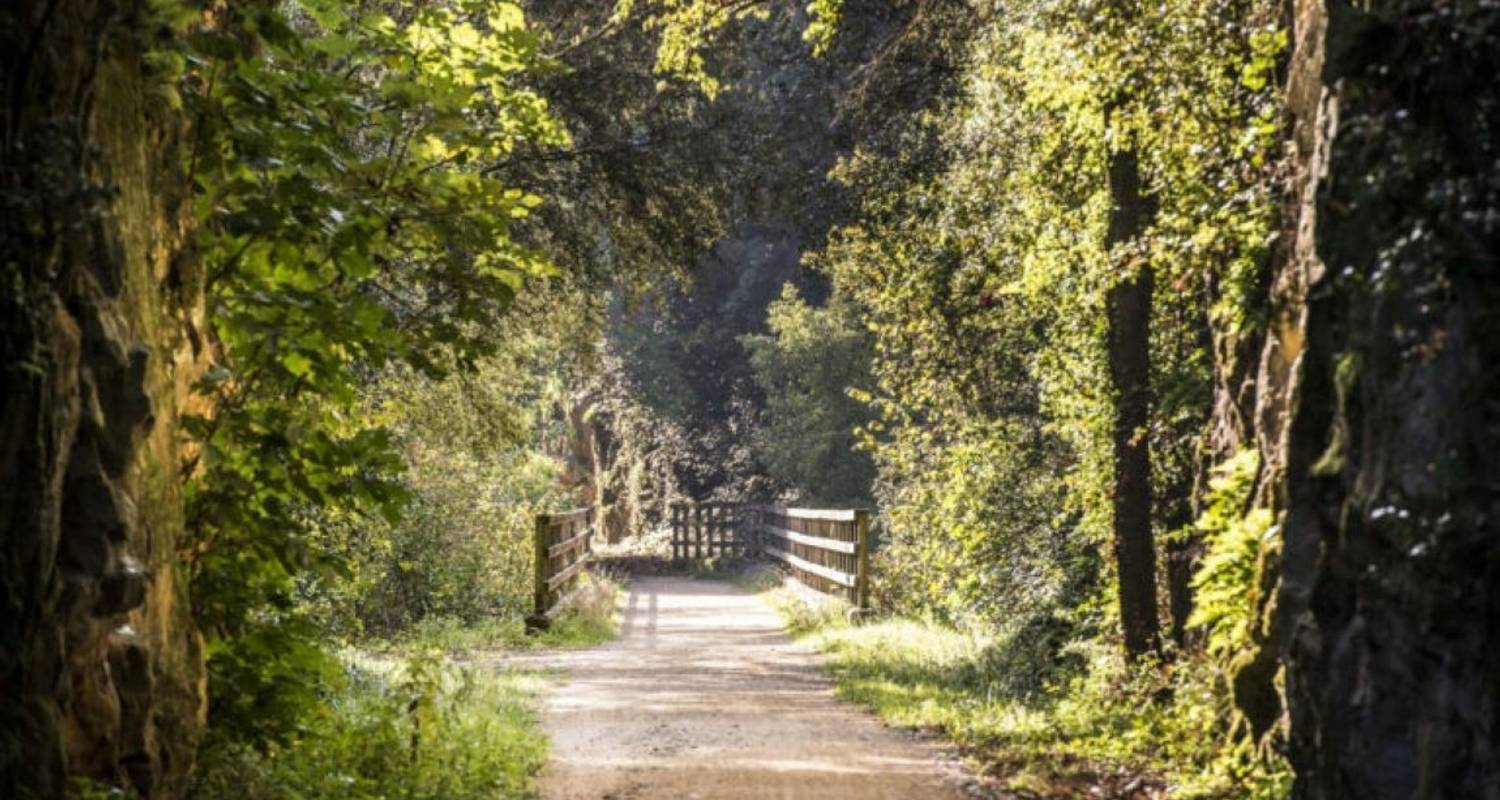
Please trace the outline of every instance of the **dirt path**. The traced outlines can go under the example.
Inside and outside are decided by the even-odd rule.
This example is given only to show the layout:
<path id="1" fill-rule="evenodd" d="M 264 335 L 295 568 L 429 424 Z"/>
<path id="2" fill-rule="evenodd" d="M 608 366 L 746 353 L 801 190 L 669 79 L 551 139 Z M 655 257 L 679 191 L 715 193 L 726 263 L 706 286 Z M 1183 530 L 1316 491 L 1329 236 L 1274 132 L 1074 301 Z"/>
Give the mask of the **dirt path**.
<path id="1" fill-rule="evenodd" d="M 593 650 L 550 654 L 531 663 L 566 670 L 568 678 L 543 705 L 543 722 L 553 744 L 552 757 L 542 777 L 542 795 L 549 800 L 602 800 L 772 798 L 945 800 L 964 797 L 962 770 L 940 748 L 909 734 L 885 728 L 872 717 L 836 699 L 814 653 L 787 637 L 775 612 L 751 594 L 724 582 L 653 576 L 632 582 L 619 639 Z"/>

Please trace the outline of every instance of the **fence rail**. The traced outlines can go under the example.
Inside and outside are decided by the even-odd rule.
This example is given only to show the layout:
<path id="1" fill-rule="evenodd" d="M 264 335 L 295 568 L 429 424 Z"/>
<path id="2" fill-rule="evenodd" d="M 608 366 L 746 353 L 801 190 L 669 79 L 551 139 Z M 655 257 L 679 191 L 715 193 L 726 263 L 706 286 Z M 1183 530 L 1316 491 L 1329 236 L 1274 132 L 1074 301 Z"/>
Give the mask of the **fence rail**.
<path id="1" fill-rule="evenodd" d="M 767 506 L 758 508 L 760 532 L 764 542 L 763 549 L 765 554 L 784 563 L 798 582 L 820 592 L 844 598 L 857 609 L 868 609 L 869 603 L 870 513 L 865 510 L 835 510 L 790 508 Z"/>
<path id="2" fill-rule="evenodd" d="M 593 507 L 587 507 L 556 514 L 540 514 L 536 516 L 533 541 L 533 614 L 525 619 L 528 631 L 545 629 L 554 610 L 571 582 L 585 567 L 592 552 L 592 537 L 596 529 Z"/>
<path id="3" fill-rule="evenodd" d="M 671 506 L 672 550 L 674 559 L 763 555 L 784 563 L 796 580 L 809 588 L 848 600 L 857 609 L 864 610 L 869 608 L 870 511 L 857 509 L 812 509 L 724 502 L 678 503 Z"/>
<path id="4" fill-rule="evenodd" d="M 753 532 L 747 525 L 747 513 L 751 508 L 743 504 L 730 502 L 707 502 L 703 503 L 674 503 L 671 507 L 671 522 L 673 558 L 678 559 L 750 555 L 754 548 Z"/>

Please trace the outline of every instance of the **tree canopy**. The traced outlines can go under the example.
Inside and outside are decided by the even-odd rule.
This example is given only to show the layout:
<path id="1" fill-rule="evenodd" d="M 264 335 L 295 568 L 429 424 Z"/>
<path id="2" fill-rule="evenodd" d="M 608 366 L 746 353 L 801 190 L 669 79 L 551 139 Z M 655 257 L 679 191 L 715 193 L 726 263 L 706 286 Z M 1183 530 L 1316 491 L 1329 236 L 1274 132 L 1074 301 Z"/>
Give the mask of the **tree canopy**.
<path id="1" fill-rule="evenodd" d="M 1495 617 L 1493 384 L 1500 14 L 1487 2 L 1280 0 L 703 0 L 350 2 L 346 0 L 23 0 L 0 15 L 5 57 L 0 209 L 5 397 L 0 416 L 7 612 L 0 684 L 16 687 L 0 744 L 5 778 L 35 796 L 323 796 L 340 773 L 365 796 L 523 796 L 544 752 L 519 689 L 459 675 L 426 650 L 481 636 L 518 642 L 533 586 L 538 515 L 588 505 L 609 545 L 660 549 L 671 504 L 709 500 L 872 510 L 876 626 L 855 634 L 815 615 L 791 619 L 827 647 L 840 686 L 895 720 L 938 727 L 1016 789 L 1046 796 L 1139 789 L 1192 797 L 1478 796 L 1494 786 L 1495 688 L 1482 621 Z M 557 643 L 608 636 L 608 608 L 551 634 Z M 469 692 L 507 710 L 497 728 L 461 709 Z M 423 751 L 424 728 L 474 742 Z"/>

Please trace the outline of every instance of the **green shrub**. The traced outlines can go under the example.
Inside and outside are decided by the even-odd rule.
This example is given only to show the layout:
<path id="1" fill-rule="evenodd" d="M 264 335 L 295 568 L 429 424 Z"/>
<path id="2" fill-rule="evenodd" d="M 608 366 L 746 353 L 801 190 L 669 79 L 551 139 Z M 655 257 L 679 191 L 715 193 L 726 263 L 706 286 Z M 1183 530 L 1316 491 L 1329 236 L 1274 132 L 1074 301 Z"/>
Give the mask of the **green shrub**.
<path id="1" fill-rule="evenodd" d="M 1203 629 L 1207 635 L 1206 650 L 1217 660 L 1224 663 L 1251 646 L 1251 631 L 1259 601 L 1259 563 L 1264 540 L 1274 521 L 1270 509 L 1245 509 L 1259 464 L 1258 452 L 1246 449 L 1218 467 L 1204 512 L 1194 526 L 1204 538 L 1207 549 L 1194 580 L 1196 606 L 1188 624 Z"/>
<path id="2" fill-rule="evenodd" d="M 332 688 L 319 712 L 308 716 L 302 733 L 290 742 L 254 747 L 238 742 L 210 741 L 202 751 L 193 796 L 245 800 L 401 798 L 443 800 L 514 798 L 530 795 L 530 781 L 545 761 L 546 743 L 527 704 L 540 679 L 526 674 L 456 669 L 431 656 L 415 658 L 400 668 L 369 659 L 350 658 L 345 678 Z"/>
<path id="3" fill-rule="evenodd" d="M 618 629 L 617 607 L 620 595 L 619 586 L 612 580 L 585 572 L 580 579 L 580 589 L 570 597 L 566 606 L 559 609 L 548 628 L 540 633 L 527 634 L 521 617 L 489 617 L 472 622 L 449 616 L 430 616 L 403 630 L 392 638 L 370 643 L 382 651 L 396 653 L 416 653 L 434 651 L 457 654 L 487 650 L 546 647 L 576 648 L 596 645 L 614 637 Z"/>
<path id="4" fill-rule="evenodd" d="M 357 600 L 358 615 L 369 631 L 382 634 L 397 631 L 428 617 L 448 617 L 472 623 L 489 616 L 518 617 L 525 613 L 530 596 L 534 514 L 556 501 L 558 468 L 553 460 L 532 452 L 501 452 L 483 459 L 461 452 L 424 448 L 414 455 L 406 480 L 414 498 L 400 522 L 373 534 L 381 540 L 362 565 L 373 577 L 367 592 Z"/>
<path id="5" fill-rule="evenodd" d="M 561 482 L 562 465 L 535 440 L 548 423 L 542 372 L 551 352 L 535 353 L 524 343 L 516 343 L 503 356 L 477 363 L 474 374 L 434 381 L 409 370 L 391 369 L 367 388 L 366 411 L 390 425 L 405 466 L 400 485 L 409 499 L 398 518 L 319 514 L 315 531 L 316 550 L 331 554 L 344 568 L 341 572 L 304 575 L 300 594 L 303 605 L 326 630 L 352 641 L 366 634 L 390 639 L 429 619 L 473 625 L 489 619 L 517 620 L 527 612 L 530 599 L 534 514 L 571 505 Z"/>

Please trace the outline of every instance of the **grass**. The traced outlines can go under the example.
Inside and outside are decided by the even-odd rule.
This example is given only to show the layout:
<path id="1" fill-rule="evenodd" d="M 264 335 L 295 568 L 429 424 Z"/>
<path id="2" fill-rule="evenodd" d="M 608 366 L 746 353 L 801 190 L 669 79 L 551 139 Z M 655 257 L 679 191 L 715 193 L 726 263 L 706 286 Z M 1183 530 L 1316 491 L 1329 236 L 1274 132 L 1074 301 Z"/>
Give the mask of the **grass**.
<path id="1" fill-rule="evenodd" d="M 838 602 L 816 602 L 758 575 L 745 581 L 780 611 L 790 631 L 821 650 L 841 696 L 870 709 L 890 725 L 931 730 L 959 745 L 977 771 L 998 781 L 1008 791 L 1030 797 L 1285 797 L 1284 775 L 1266 773 L 1255 760 L 1227 745 L 1220 712 L 1190 665 L 1170 680 L 1161 668 L 1128 669 L 1105 642 L 1071 642 L 1064 655 L 1077 665 L 1045 685 L 1008 651 L 1007 642 L 999 637 L 967 633 L 929 622 L 892 618 L 856 625 L 847 624 Z"/>
<path id="2" fill-rule="evenodd" d="M 510 650 L 552 648 L 573 649 L 593 646 L 612 639 L 618 632 L 619 585 L 609 577 L 585 573 L 579 584 L 580 588 L 558 612 L 546 630 L 531 634 L 526 633 L 523 620 L 518 616 L 467 621 L 448 617 L 433 617 L 423 620 L 397 636 L 365 643 L 362 648 L 386 655 L 407 655 L 428 651 L 436 651 L 455 655 L 482 650 Z"/>
<path id="3" fill-rule="evenodd" d="M 547 631 L 528 637 L 520 620 L 486 620 L 471 625 L 452 620 L 431 620 L 399 637 L 343 651 L 344 679 L 328 683 L 326 701 L 302 721 L 300 734 L 290 742 L 257 746 L 211 741 L 202 749 L 192 794 L 196 797 L 244 800 L 326 799 L 487 800 L 534 797 L 534 779 L 544 763 L 549 746 L 534 714 L 535 699 L 553 677 L 536 670 L 521 670 L 469 662 L 464 656 L 475 651 L 590 646 L 610 639 L 618 632 L 618 585 L 606 578 L 589 577 Z"/>
<path id="4" fill-rule="evenodd" d="M 545 760 L 548 746 L 531 709 L 543 678 L 528 673 L 458 668 L 437 659 L 416 659 L 401 665 L 353 656 L 346 661 L 347 678 L 332 691 L 325 708 L 307 718 L 303 734 L 288 744 L 253 748 L 239 744 L 204 748 L 193 795 L 205 798 L 233 797 L 237 800 L 282 800 L 286 798 L 408 798 L 412 800 L 496 800 L 531 796 L 533 779 Z"/>

